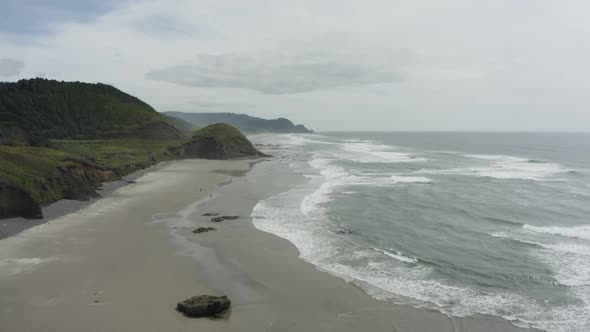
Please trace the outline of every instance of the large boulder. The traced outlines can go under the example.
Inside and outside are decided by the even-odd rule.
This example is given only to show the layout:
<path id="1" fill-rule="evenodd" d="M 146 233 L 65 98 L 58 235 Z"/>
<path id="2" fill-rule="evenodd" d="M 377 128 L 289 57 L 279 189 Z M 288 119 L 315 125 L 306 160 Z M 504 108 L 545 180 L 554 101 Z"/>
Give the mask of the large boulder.
<path id="1" fill-rule="evenodd" d="M 213 317 L 218 315 L 229 308 L 231 305 L 231 301 L 225 296 L 200 295 L 188 299 L 178 303 L 176 309 L 178 311 L 189 317 Z"/>
<path id="2" fill-rule="evenodd" d="M 233 127 L 224 123 L 217 123 L 198 130 L 189 141 L 185 142 L 181 147 L 173 149 L 174 153 L 183 158 L 223 159 L 252 158 L 265 157 L 266 155 L 256 149 L 252 144 L 240 131 Z"/>

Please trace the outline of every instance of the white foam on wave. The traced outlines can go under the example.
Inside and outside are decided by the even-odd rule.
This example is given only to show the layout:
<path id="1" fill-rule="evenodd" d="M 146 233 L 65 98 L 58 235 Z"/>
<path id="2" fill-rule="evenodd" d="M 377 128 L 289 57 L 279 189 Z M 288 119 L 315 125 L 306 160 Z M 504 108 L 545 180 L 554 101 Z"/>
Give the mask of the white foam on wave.
<path id="1" fill-rule="evenodd" d="M 402 262 L 411 263 L 417 263 L 418 259 L 416 258 L 407 256 L 400 252 L 393 249 L 387 250 L 385 250 L 377 248 L 372 249 L 383 254 L 391 258 L 393 258 Z"/>
<path id="2" fill-rule="evenodd" d="M 331 160 L 324 158 L 314 158 L 308 164 L 319 171 L 319 175 L 315 174 L 306 174 L 305 176 L 311 179 L 309 186 L 316 189 L 311 193 L 305 196 L 301 204 L 300 209 L 304 215 L 308 215 L 315 211 L 316 212 L 324 208 L 321 206 L 331 200 L 330 195 L 333 191 L 335 187 L 350 179 L 350 174 L 343 169 L 339 167 L 331 165 Z"/>
<path id="3" fill-rule="evenodd" d="M 304 189 L 295 189 L 290 192 L 281 194 L 260 202 L 254 207 L 252 215 L 254 226 L 263 231 L 277 235 L 290 241 L 298 248 L 301 258 L 336 276 L 360 286 L 373 297 L 402 304 L 408 304 L 435 309 L 447 314 L 463 317 L 477 313 L 502 316 L 508 319 L 524 322 L 545 310 L 535 300 L 511 293 L 499 291 L 492 293 L 479 291 L 469 287 L 445 284 L 429 278 L 432 268 L 418 264 L 418 259 L 393 250 L 385 250 L 376 248 L 360 247 L 350 243 L 343 245 L 340 237 L 334 236 L 327 220 L 319 220 L 307 217 L 298 210 L 298 198 L 305 194 Z M 515 309 L 515 315 L 507 315 L 507 308 Z"/>
<path id="4" fill-rule="evenodd" d="M 504 239 L 507 239 L 523 243 L 524 244 L 532 245 L 534 246 L 543 247 L 543 244 L 539 242 L 524 238 L 520 237 L 515 237 L 514 235 L 507 232 L 494 232 L 490 234 L 493 237 Z"/>
<path id="5" fill-rule="evenodd" d="M 287 239 L 299 249 L 300 257 L 325 271 L 359 286 L 372 296 L 384 300 L 434 309 L 447 314 L 461 317 L 476 314 L 485 314 L 503 317 L 524 326 L 529 324 L 552 331 L 585 331 L 590 321 L 579 317 L 589 308 L 585 304 L 554 308 L 526 296 L 506 291 L 481 291 L 469 286 L 448 284 L 431 278 L 432 268 L 418 263 L 418 259 L 392 249 L 388 250 L 367 247 L 349 242 L 343 245 L 341 236 L 334 236 L 332 223 L 327 217 L 324 203 L 330 200 L 331 193 L 340 185 L 346 183 L 361 183 L 368 180 L 333 164 L 334 158 L 316 158 L 309 164 L 322 174 L 307 175 L 312 179 L 308 184 L 260 202 L 254 208 L 252 215 L 254 225 L 259 229 Z M 543 247 L 532 247 L 539 259 L 557 270 L 555 278 L 560 284 L 575 287 L 576 296 L 585 302 L 590 296 L 586 284 L 588 275 L 586 269 L 580 268 L 582 254 L 585 247 L 563 246 L 551 247 L 551 243 L 524 236 L 520 239 Z M 496 237 L 510 237 L 510 233 L 496 233 Z M 565 255 L 575 258 L 569 262 Z M 390 183 L 395 182 L 389 177 L 385 179 Z"/>
<path id="6" fill-rule="evenodd" d="M 391 176 L 391 178 L 395 183 L 431 183 L 434 181 L 431 179 L 426 177 L 422 177 L 402 176 L 395 175 Z"/>
<path id="7" fill-rule="evenodd" d="M 330 195 L 333 192 L 334 186 L 331 182 L 324 182 L 319 188 L 309 195 L 305 196 L 300 206 L 301 212 L 305 215 L 309 215 L 313 212 L 317 212 L 318 210 L 323 209 L 323 205 L 331 200 Z M 312 182 L 322 181 L 320 177 L 316 176 L 317 177 L 312 177 Z"/>
<path id="8" fill-rule="evenodd" d="M 590 243 L 585 233 L 589 230 L 589 226 L 565 227 L 557 227 L 553 226 L 545 227 L 523 225 L 520 231 L 514 233 L 504 232 L 497 232 L 490 234 L 495 237 L 506 238 L 525 243 L 534 244 L 538 247 L 530 250 L 531 255 L 548 266 L 551 270 L 556 281 L 561 285 L 569 287 L 569 292 L 582 302 L 577 305 L 570 305 L 547 308 L 544 316 L 553 318 L 549 320 L 540 318 L 537 322 L 539 327 L 552 331 L 590 331 L 590 321 L 586 314 L 590 309 L 590 267 L 587 263 L 590 259 Z"/>
<path id="9" fill-rule="evenodd" d="M 300 209 L 306 216 L 314 212 L 321 216 L 323 209 L 323 205 L 332 200 L 331 196 L 338 187 L 360 185 L 365 186 L 382 187 L 395 186 L 400 184 L 421 183 L 433 183 L 432 179 L 425 177 L 407 176 L 373 173 L 363 173 L 355 174 L 339 166 L 333 164 L 337 159 L 322 157 L 322 154 L 315 153 L 313 159 L 307 164 L 320 174 L 305 174 L 305 176 L 311 179 L 308 187 L 317 188 L 304 197 Z"/>
<path id="10" fill-rule="evenodd" d="M 586 267 L 586 262 L 590 260 L 590 242 L 586 241 L 581 241 L 576 237 L 557 238 L 555 232 L 540 232 L 541 237 L 534 233 L 527 232 L 531 227 L 534 229 L 552 227 L 538 227 L 523 225 L 524 233 L 519 233 L 497 232 L 490 234 L 495 237 L 508 239 L 537 246 L 539 249 L 532 252 L 538 257 L 552 267 L 557 281 L 561 284 L 567 286 L 590 286 L 590 266 Z"/>
<path id="11" fill-rule="evenodd" d="M 590 258 L 590 246 L 562 243 L 544 245 L 544 247 L 551 252 L 545 254 L 544 260 L 548 262 L 555 269 L 555 277 L 558 282 L 563 285 L 573 287 L 585 287 L 586 291 L 590 291 L 590 266 L 586 265 Z M 586 294 L 585 302 L 588 308 L 590 308 L 590 294 Z"/>
<path id="12" fill-rule="evenodd" d="M 522 226 L 525 230 L 533 232 L 542 233 L 561 236 L 566 237 L 579 239 L 590 240 L 590 225 L 586 225 L 571 227 L 549 226 L 534 226 L 526 224 Z"/>
<path id="13" fill-rule="evenodd" d="M 460 175 L 486 177 L 500 179 L 515 179 L 539 181 L 548 180 L 555 180 L 557 175 L 567 173 L 572 171 L 559 164 L 554 163 L 534 162 L 527 159 L 516 157 L 501 155 L 464 155 L 472 159 L 489 161 L 489 165 L 480 165 L 437 170 L 431 169 L 424 169 L 413 172 L 415 174 L 452 175 Z"/>
<path id="14" fill-rule="evenodd" d="M 456 316 L 467 316 L 479 313 L 505 317 L 522 325 L 530 324 L 551 331 L 590 331 L 590 319 L 585 318 L 585 313 L 590 311 L 590 290 L 587 285 L 590 272 L 585 267 L 590 256 L 586 255 L 587 246 L 583 243 L 570 243 L 580 239 L 565 237 L 565 242 L 547 241 L 545 234 L 554 240 L 555 235 L 522 229 L 517 241 L 530 244 L 531 258 L 545 263 L 555 273 L 554 279 L 562 285 L 570 287 L 575 295 L 583 303 L 553 307 L 543 302 L 514 292 L 501 290 L 483 291 L 473 287 L 432 279 L 433 268 L 422 264 L 418 259 L 393 250 L 375 249 L 354 243 L 353 236 L 343 245 L 343 236 L 334 236 L 334 222 L 328 218 L 325 204 L 331 200 L 334 192 L 340 187 L 348 185 L 399 186 L 433 182 L 426 174 L 451 174 L 511 179 L 549 180 L 567 170 L 561 165 L 528 160 L 515 157 L 495 155 L 468 155 L 466 159 L 458 159 L 463 167 L 444 170 L 424 170 L 412 173 L 396 174 L 377 171 L 361 173 L 338 166 L 337 162 L 342 158 L 362 162 L 394 162 L 418 161 L 422 160 L 392 147 L 366 141 L 341 141 L 340 145 L 330 146 L 329 150 L 315 151 L 312 161 L 307 165 L 312 168 L 303 171 L 311 180 L 309 184 L 258 203 L 252 213 L 254 226 L 264 231 L 275 234 L 292 242 L 299 250 L 301 258 L 336 276 L 355 283 L 376 298 L 431 308 Z M 497 232 L 491 236 L 510 238 L 514 234 Z"/>
<path id="15" fill-rule="evenodd" d="M 272 142 L 272 146 L 286 147 L 293 148 L 304 146 L 308 144 L 324 144 L 331 145 L 337 143 L 330 142 L 326 140 L 328 137 L 316 134 L 255 134 L 247 137 L 254 143 L 260 143 L 264 144 Z"/>
<path id="16" fill-rule="evenodd" d="M 488 160 L 492 162 L 489 166 L 477 167 L 470 169 L 484 176 L 501 179 L 514 179 L 537 180 L 542 180 L 560 173 L 567 173 L 569 170 L 560 165 L 555 163 L 533 162 L 528 159 L 502 155 L 466 155 L 475 159 Z"/>
<path id="17" fill-rule="evenodd" d="M 360 142 L 345 142 L 340 144 L 341 152 L 335 154 L 337 157 L 361 163 L 392 163 L 415 162 L 423 162 L 427 160 L 426 158 L 420 158 L 408 153 L 396 151 L 394 146 L 385 145 L 364 141 Z"/>

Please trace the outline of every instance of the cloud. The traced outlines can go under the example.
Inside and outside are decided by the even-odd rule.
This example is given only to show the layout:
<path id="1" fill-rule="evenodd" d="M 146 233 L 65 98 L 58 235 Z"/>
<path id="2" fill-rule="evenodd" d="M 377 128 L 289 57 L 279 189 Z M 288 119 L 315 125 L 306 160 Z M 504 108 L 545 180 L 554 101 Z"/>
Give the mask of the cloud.
<path id="1" fill-rule="evenodd" d="M 24 1 L 20 0 L 3 0 L 0 12 L 0 31 L 16 33 L 20 35 L 44 33 L 48 32 L 53 24 L 66 20 L 85 21 L 91 20 L 113 9 L 116 2 L 115 0 L 86 0 L 82 1 L 76 0 L 28 0 Z"/>
<path id="2" fill-rule="evenodd" d="M 329 54 L 289 56 L 277 54 L 269 55 L 202 54 L 197 57 L 197 61 L 175 65 L 151 71 L 146 74 L 146 78 L 187 86 L 206 88 L 240 88 L 254 90 L 266 94 L 287 94 L 308 92 L 333 88 L 371 84 L 398 82 L 403 79 L 402 71 L 389 64 L 365 59 L 361 61 L 355 61 L 344 56 L 336 57 Z"/>
<path id="3" fill-rule="evenodd" d="M 0 56 L 21 60 L 26 66 L 9 80 L 31 77 L 41 72 L 52 78 L 108 83 L 142 99 L 159 110 L 210 111 L 230 111 L 272 118 L 284 116 L 323 130 L 589 130 L 590 118 L 588 88 L 590 45 L 590 27 L 586 14 L 590 9 L 590 2 L 565 0 L 557 4 L 552 0 L 482 0 L 414 1 L 392 0 L 287 0 L 281 1 L 255 0 L 128 0 L 53 1 L 49 11 L 46 0 L 8 1 L 15 9 L 0 12 Z M 30 27 L 35 23 L 31 33 L 21 33 Z"/>
<path id="4" fill-rule="evenodd" d="M 0 60 L 0 76 L 5 76 L 3 77 L 18 75 L 24 67 L 24 62 L 17 60 L 5 58 L 1 59 Z"/>

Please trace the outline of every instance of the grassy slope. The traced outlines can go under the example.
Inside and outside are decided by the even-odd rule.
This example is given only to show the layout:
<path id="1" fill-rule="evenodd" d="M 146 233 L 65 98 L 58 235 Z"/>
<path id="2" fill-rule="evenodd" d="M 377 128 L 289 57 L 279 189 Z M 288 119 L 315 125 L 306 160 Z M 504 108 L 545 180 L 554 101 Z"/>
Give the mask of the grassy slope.
<path id="1" fill-rule="evenodd" d="M 249 140 L 237 129 L 225 123 L 219 123 L 208 126 L 197 131 L 189 141 L 183 144 L 184 156 L 212 159 L 227 159 L 265 156 L 261 152 L 257 151 Z"/>
<path id="2" fill-rule="evenodd" d="M 101 167 L 122 171 L 134 167 L 138 169 L 144 164 L 170 159 L 170 155 L 167 154 L 168 149 L 178 145 L 181 141 L 171 140 L 151 140 L 129 139 L 117 139 L 113 140 L 87 141 L 53 141 L 58 148 L 71 154 L 79 156 Z"/>
<path id="3" fill-rule="evenodd" d="M 222 123 L 217 123 L 198 130 L 193 136 L 193 138 L 206 137 L 213 137 L 220 143 L 226 146 L 233 147 L 239 144 L 244 144 L 242 143 L 250 144 L 246 138 L 240 131 L 233 127 L 229 125 Z"/>
<path id="4" fill-rule="evenodd" d="M 65 152 L 52 149 L 23 146 L 16 147 L 0 145 L 0 181 L 17 187 L 29 192 L 35 201 L 44 204 L 54 201 L 62 197 L 63 188 L 58 188 L 46 182 L 46 180 L 60 176 L 59 168 L 67 166 L 73 156 Z"/>
<path id="5" fill-rule="evenodd" d="M 63 197 L 63 181 L 53 181 L 64 176 L 61 171 L 76 162 L 86 164 L 113 171 L 115 175 L 115 179 L 158 162 L 172 157 L 168 152 L 168 148 L 179 144 L 179 141 L 164 140 L 118 139 L 116 140 L 88 141 L 57 141 L 53 144 L 59 149 L 25 146 L 12 146 L 0 145 L 0 181 L 13 185 L 30 193 L 34 200 L 43 205 L 57 201 Z"/>

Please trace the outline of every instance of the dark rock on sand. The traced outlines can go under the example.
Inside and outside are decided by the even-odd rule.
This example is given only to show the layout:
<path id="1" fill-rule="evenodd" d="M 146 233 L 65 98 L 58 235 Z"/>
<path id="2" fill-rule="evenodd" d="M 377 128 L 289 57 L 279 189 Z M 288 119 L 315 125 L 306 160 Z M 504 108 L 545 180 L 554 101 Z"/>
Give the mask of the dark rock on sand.
<path id="1" fill-rule="evenodd" d="M 214 317 L 226 310 L 231 306 L 231 301 L 225 296 L 220 297 L 208 295 L 200 295 L 188 299 L 178 303 L 176 309 L 178 311 L 189 317 Z"/>
<path id="2" fill-rule="evenodd" d="M 204 213 L 203 216 L 217 216 L 220 214 L 218 213 L 214 213 L 210 212 L 208 213 Z"/>
<path id="3" fill-rule="evenodd" d="M 216 228 L 212 227 L 200 227 L 194 230 L 193 229 L 193 233 L 202 233 L 216 230 Z"/>
<path id="4" fill-rule="evenodd" d="M 342 234 L 353 234 L 354 232 L 354 230 L 352 229 L 340 229 L 336 231 L 337 233 Z"/>
<path id="5" fill-rule="evenodd" d="M 234 220 L 240 218 L 237 216 L 222 216 L 220 217 L 216 217 L 211 219 L 212 222 L 220 222 L 226 220 Z"/>

